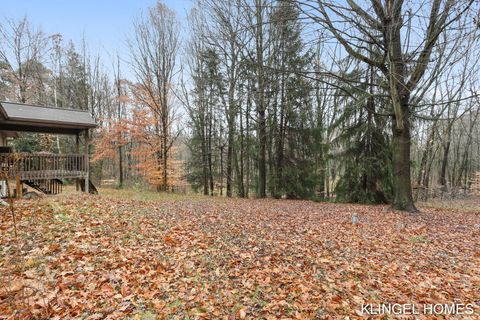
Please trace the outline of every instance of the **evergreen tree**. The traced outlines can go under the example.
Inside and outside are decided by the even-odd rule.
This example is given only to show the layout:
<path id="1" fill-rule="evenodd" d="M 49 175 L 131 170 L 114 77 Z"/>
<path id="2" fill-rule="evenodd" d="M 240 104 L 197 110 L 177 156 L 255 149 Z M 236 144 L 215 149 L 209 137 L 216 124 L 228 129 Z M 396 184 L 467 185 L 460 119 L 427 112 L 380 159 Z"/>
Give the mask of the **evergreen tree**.
<path id="1" fill-rule="evenodd" d="M 287 0 L 278 0 L 271 15 L 273 47 L 271 51 L 272 55 L 274 71 L 270 73 L 272 90 L 269 115 L 270 141 L 270 168 L 269 191 L 275 198 L 283 194 L 293 198 L 305 198 L 314 194 L 316 182 L 316 174 L 311 174 L 314 164 L 314 160 L 311 152 L 312 148 L 311 129 L 308 125 L 307 118 L 312 106 L 309 97 L 312 89 L 311 84 L 303 75 L 311 63 L 311 55 L 305 48 L 301 33 L 302 29 L 299 19 L 299 12 L 294 2 Z"/>
<path id="2" fill-rule="evenodd" d="M 360 84 L 356 90 L 352 92 L 355 98 L 344 97 L 344 102 L 342 112 L 334 126 L 339 129 L 340 133 L 336 139 L 337 143 L 342 151 L 339 155 L 342 162 L 343 172 L 336 186 L 335 192 L 339 201 L 366 203 L 387 203 L 392 200 L 392 181 L 391 150 L 389 134 L 386 130 L 387 126 L 387 118 L 380 115 L 386 109 L 378 107 L 388 105 L 389 101 L 374 96 L 373 87 L 367 83 L 375 81 L 371 69 L 366 71 L 360 70 L 355 70 L 352 75 L 358 78 Z M 362 81 L 362 74 L 366 75 Z"/>

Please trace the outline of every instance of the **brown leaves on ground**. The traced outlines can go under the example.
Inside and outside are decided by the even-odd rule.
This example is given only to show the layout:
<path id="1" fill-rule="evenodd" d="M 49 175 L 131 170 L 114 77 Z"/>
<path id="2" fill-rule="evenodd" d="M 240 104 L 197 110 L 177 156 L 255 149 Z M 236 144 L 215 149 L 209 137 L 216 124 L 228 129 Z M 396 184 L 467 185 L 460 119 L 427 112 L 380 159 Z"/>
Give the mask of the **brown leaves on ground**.
<path id="1" fill-rule="evenodd" d="M 180 319 L 357 319 L 362 303 L 474 303 L 476 308 L 472 319 L 479 318 L 480 290 L 480 213 L 427 209 L 418 215 L 391 212 L 380 206 L 362 206 L 314 203 L 305 201 L 220 199 L 185 200 L 165 202 L 145 202 L 109 199 L 98 196 L 70 196 L 46 199 L 39 202 L 17 201 L 19 237 L 16 243 L 12 234 L 12 221 L 2 212 L 0 227 L 0 318 L 14 319 L 47 318 L 115 319 L 122 318 L 145 319 L 165 318 Z M 360 216 L 360 223 L 352 226 L 351 215 L 355 212 Z"/>

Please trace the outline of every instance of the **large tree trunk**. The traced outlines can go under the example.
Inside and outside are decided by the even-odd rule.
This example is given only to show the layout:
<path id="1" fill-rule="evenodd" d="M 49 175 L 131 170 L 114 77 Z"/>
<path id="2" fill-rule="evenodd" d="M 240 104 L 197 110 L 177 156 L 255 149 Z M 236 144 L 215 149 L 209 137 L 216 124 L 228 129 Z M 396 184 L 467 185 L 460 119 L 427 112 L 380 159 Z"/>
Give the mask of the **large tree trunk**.
<path id="1" fill-rule="evenodd" d="M 408 102 L 408 97 L 401 100 L 401 105 L 403 117 L 403 126 L 399 127 L 395 118 L 392 120 L 393 137 L 392 141 L 393 149 L 393 174 L 394 190 L 393 209 L 402 210 L 413 212 L 418 212 L 418 211 L 414 204 L 411 185 L 410 151 L 411 141 Z"/>

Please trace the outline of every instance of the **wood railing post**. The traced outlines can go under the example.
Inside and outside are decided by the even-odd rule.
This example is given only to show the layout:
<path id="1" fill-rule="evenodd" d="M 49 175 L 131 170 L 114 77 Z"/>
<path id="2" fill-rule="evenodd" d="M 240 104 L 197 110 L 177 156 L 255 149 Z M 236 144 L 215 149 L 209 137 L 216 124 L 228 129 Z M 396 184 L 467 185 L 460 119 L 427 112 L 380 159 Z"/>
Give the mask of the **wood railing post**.
<path id="1" fill-rule="evenodd" d="M 17 180 L 18 196 L 21 197 L 21 189 L 22 181 L 30 180 L 33 181 L 41 181 L 53 190 L 58 190 L 58 185 L 49 185 L 47 181 L 54 179 L 64 179 L 68 178 L 75 179 L 85 179 L 85 192 L 89 192 L 90 186 L 89 179 L 90 181 L 89 148 L 89 138 L 87 135 L 86 140 L 85 150 L 75 154 L 60 155 L 54 154 L 30 154 L 26 153 L 8 154 L 0 153 L 0 170 L 7 171 L 7 175 L 12 179 Z"/>
<path id="2" fill-rule="evenodd" d="M 78 162 L 80 162 L 78 158 L 79 150 L 79 134 L 77 131 L 76 138 L 76 155 L 74 158 L 74 163 L 75 167 L 79 172 L 80 163 Z M 75 180 L 76 187 L 76 191 L 79 191 L 79 180 L 77 177 Z"/>

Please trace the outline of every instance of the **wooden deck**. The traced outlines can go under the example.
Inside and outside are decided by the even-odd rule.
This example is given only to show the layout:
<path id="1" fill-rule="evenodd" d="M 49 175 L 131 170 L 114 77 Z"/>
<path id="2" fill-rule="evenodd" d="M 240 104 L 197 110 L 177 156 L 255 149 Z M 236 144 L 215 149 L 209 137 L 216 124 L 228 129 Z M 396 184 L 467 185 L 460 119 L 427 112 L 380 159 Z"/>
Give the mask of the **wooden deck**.
<path id="1" fill-rule="evenodd" d="M 11 153 L 9 154 L 0 154 L 0 170 L 8 172 L 8 177 L 13 179 L 18 177 L 22 180 L 37 180 L 77 178 L 88 178 L 88 156 L 84 154 L 63 154 L 25 153 Z"/>

